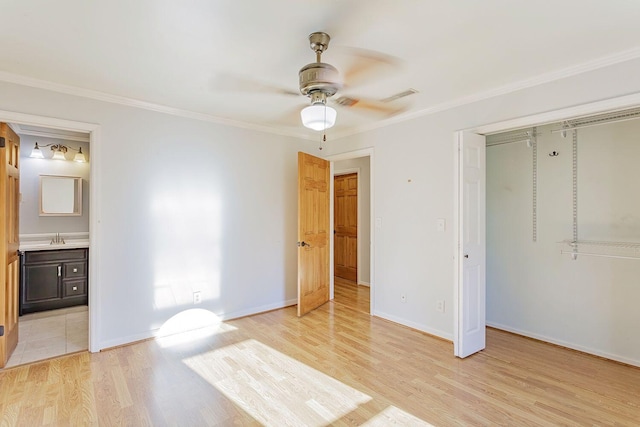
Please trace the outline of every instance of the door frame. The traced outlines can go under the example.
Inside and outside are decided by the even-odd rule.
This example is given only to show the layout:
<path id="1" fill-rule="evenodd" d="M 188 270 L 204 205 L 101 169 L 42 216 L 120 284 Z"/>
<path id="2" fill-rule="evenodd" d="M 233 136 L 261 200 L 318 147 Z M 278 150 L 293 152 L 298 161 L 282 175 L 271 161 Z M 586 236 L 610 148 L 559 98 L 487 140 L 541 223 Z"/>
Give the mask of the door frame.
<path id="1" fill-rule="evenodd" d="M 45 127 L 55 129 L 89 133 L 89 142 L 91 161 L 90 167 L 89 198 L 89 253 L 89 283 L 88 320 L 89 326 L 88 335 L 90 352 L 100 352 L 100 341 L 98 324 L 100 317 L 100 308 L 99 304 L 100 298 L 99 265 L 99 243 L 100 239 L 99 216 L 101 201 L 99 192 L 100 184 L 100 170 L 101 126 L 97 124 L 67 120 L 43 116 L 0 110 L 0 121 L 28 125 Z"/>
<path id="2" fill-rule="evenodd" d="M 357 177 L 357 190 L 358 196 L 356 210 L 357 208 L 357 226 L 358 224 L 356 240 L 357 238 L 357 273 L 356 284 L 360 284 L 361 255 L 362 251 L 360 250 L 362 246 L 360 225 L 361 223 L 360 196 L 360 179 L 361 175 L 360 168 L 349 168 L 337 171 L 333 167 L 331 170 L 331 180 L 335 185 L 335 177 L 345 175 L 353 174 L 355 173 Z M 333 288 L 331 288 L 330 298 L 333 298 Z M 331 225 L 335 231 L 335 224 L 332 222 Z M 336 197 L 332 190 L 331 197 Z M 329 220 L 335 220 L 332 215 Z M 335 205 L 333 205 L 333 209 L 335 209 Z M 335 270 L 335 264 L 333 266 Z"/>
<path id="3" fill-rule="evenodd" d="M 374 177 L 374 148 L 372 147 L 326 156 L 325 159 L 330 161 L 330 224 L 334 226 L 334 182 L 333 178 L 335 174 L 335 161 L 350 160 L 363 157 L 369 157 L 369 161 L 370 171 L 369 175 L 370 187 L 370 207 L 369 211 L 370 221 L 370 278 L 369 282 L 370 294 L 370 315 L 375 315 L 375 266 L 374 262 L 375 258 L 375 214 L 375 209 L 374 196 L 375 192 Z M 330 299 L 334 299 L 334 236 L 331 232 L 330 239 Z M 358 172 L 358 191 L 360 188 L 360 182 L 361 174 Z M 358 219 L 360 222 L 361 214 L 358 208 Z M 358 240 L 360 244 L 360 231 L 358 231 Z M 358 265 L 358 277 L 360 274 L 360 265 Z"/>
<path id="4" fill-rule="evenodd" d="M 508 131 L 527 127 L 543 125 L 579 117 L 625 109 L 640 106 L 640 93 L 617 97 L 604 100 L 587 103 L 581 105 L 559 109 L 508 120 L 482 125 L 472 128 L 456 130 L 453 134 L 453 147 L 454 175 L 453 179 L 455 192 L 454 199 L 453 250 L 453 274 L 454 328 L 454 348 L 459 347 L 458 332 L 461 322 L 461 316 L 465 313 L 459 312 L 462 303 L 458 289 L 462 278 L 459 273 L 463 261 L 459 256 L 460 235 L 462 230 L 459 212 L 459 185 L 461 174 L 458 152 L 458 140 L 457 136 L 459 132 L 470 132 L 483 135 Z M 486 165 L 484 172 L 486 177 Z"/>

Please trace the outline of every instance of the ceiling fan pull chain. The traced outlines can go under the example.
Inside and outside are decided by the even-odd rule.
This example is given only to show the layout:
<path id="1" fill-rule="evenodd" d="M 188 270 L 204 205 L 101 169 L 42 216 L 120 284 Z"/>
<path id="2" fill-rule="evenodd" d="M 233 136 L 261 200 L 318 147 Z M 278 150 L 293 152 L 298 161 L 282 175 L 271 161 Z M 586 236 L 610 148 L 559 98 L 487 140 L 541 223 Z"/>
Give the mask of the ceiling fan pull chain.
<path id="1" fill-rule="evenodd" d="M 319 147 L 320 152 L 323 149 L 322 144 L 322 142 L 326 142 L 326 102 L 325 100 L 324 109 L 324 122 L 323 137 L 322 141 Z"/>

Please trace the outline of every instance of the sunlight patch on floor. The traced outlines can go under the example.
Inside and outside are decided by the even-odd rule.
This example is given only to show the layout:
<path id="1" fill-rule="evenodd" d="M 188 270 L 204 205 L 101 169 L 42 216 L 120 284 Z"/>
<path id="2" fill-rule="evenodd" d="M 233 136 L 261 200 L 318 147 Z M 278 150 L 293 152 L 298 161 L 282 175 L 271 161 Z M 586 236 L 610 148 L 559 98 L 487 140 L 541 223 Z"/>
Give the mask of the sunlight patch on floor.
<path id="1" fill-rule="evenodd" d="M 181 312 L 173 316 L 163 324 L 156 336 L 156 340 L 159 345 L 164 348 L 196 341 L 222 333 L 236 330 L 236 328 L 228 324 L 222 322 L 218 315 L 204 309 L 190 309 Z"/>
<path id="2" fill-rule="evenodd" d="M 426 422 L 394 406 L 390 406 L 373 417 L 362 425 L 368 427 L 384 427 L 392 425 L 405 426 L 418 426 L 433 427 L 433 425 Z"/>
<path id="3" fill-rule="evenodd" d="M 268 426 L 298 425 L 303 426 L 324 426 L 337 420 L 356 409 L 360 405 L 370 401 L 371 397 L 324 374 L 255 340 L 251 339 L 216 350 L 182 360 L 189 367 L 259 422 Z"/>

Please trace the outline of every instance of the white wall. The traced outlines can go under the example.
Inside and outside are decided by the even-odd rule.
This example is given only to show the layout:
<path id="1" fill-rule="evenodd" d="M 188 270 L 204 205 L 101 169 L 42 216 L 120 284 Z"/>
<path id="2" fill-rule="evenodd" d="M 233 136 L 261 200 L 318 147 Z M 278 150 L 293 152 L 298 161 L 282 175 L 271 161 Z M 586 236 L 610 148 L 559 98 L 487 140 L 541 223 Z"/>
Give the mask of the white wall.
<path id="1" fill-rule="evenodd" d="M 572 238 L 572 162 L 571 135 L 564 140 L 560 134 L 550 134 L 551 126 L 539 127 L 538 150 L 538 242 L 532 242 L 532 150 L 523 143 L 487 147 L 487 322 L 498 327 L 637 365 L 640 361 L 640 337 L 631 325 L 640 325 L 640 311 L 636 307 L 640 297 L 640 287 L 636 285 L 640 276 L 640 260 L 601 258 L 581 256 L 574 262 L 569 255 L 561 255 L 559 241 Z M 640 242 L 640 200 L 636 196 L 636 183 L 640 182 L 640 145 L 638 141 L 640 121 L 624 122 L 578 130 L 578 238 L 584 240 L 625 241 Z M 556 157 L 548 156 L 553 150 L 561 153 Z M 595 247 L 590 251 L 603 252 Z"/>
<path id="2" fill-rule="evenodd" d="M 21 193 L 20 216 L 20 235 L 79 232 L 84 233 L 89 233 L 89 183 L 90 157 L 89 144 L 84 142 L 69 142 L 57 139 L 24 135 L 19 137 L 21 142 L 20 189 Z M 39 216 L 39 175 L 77 176 L 82 178 L 82 216 L 57 217 L 47 216 Z M 57 144 L 69 145 L 75 148 L 81 147 L 88 161 L 87 163 L 81 163 L 70 161 L 55 161 L 47 159 L 36 159 L 28 157 L 37 140 L 40 146 L 52 143 Z M 43 148 L 43 152 L 48 155 L 50 150 Z M 73 151 L 66 154 L 71 160 Z"/>
<path id="3" fill-rule="evenodd" d="M 373 179 L 375 183 L 373 214 L 383 222 L 381 228 L 376 229 L 374 253 L 374 270 L 376 286 L 373 314 L 449 339 L 453 339 L 453 261 L 454 247 L 452 225 L 455 192 L 453 186 L 454 166 L 453 135 L 455 131 L 615 97 L 640 92 L 640 79 L 631 78 L 640 74 L 640 61 L 634 60 L 539 86 L 521 90 L 386 127 L 337 140 L 327 146 L 330 155 L 373 147 L 375 163 Z M 626 357 L 640 359 L 640 345 L 631 343 L 631 348 L 624 349 Z M 594 300 L 583 300 L 575 308 L 588 313 Z M 436 220 L 444 217 L 448 225 L 444 233 L 437 231 Z M 627 335 L 633 332 L 634 325 L 621 325 L 617 334 Z M 620 353 L 609 343 L 600 342 L 602 352 Z M 445 313 L 436 312 L 436 300 L 445 300 Z M 400 293 L 407 294 L 407 303 L 400 302 Z M 424 93 L 428 93 L 428 88 L 418 88 Z"/>
<path id="4" fill-rule="evenodd" d="M 358 227 L 359 236 L 358 243 L 358 263 L 359 267 L 358 274 L 358 280 L 359 284 L 370 285 L 370 246 L 371 240 L 370 201 L 370 157 L 362 157 L 360 158 L 338 161 L 334 162 L 334 175 L 339 175 L 343 171 L 351 171 L 354 169 L 359 169 L 358 182 L 359 189 L 358 196 L 358 206 L 359 220 Z"/>
<path id="5" fill-rule="evenodd" d="M 113 345 L 146 336 L 182 309 L 190 308 L 190 290 L 207 284 L 204 307 L 216 313 L 241 314 L 281 305 L 295 297 L 296 229 L 296 150 L 316 153 L 316 144 L 79 98 L 0 82 L 0 109 L 101 124 L 102 140 L 99 195 L 100 199 L 99 223 L 100 346 Z M 453 289 L 453 139 L 453 131 L 633 93 L 640 92 L 640 59 L 515 92 L 334 141 L 327 146 L 327 155 L 374 147 L 374 215 L 383 221 L 375 236 L 375 289 L 373 314 L 450 339 L 453 335 L 452 303 Z M 436 218 L 447 219 L 446 232 L 437 232 Z M 446 300 L 445 313 L 435 311 L 435 301 Z M 636 325 L 621 326 L 624 335 Z M 400 293 L 407 294 L 407 303 L 400 302 Z M 429 88 L 419 88 L 427 97 Z"/>
<path id="6" fill-rule="evenodd" d="M 99 183 L 95 197 L 99 198 L 98 230 L 91 230 L 92 236 L 100 236 L 92 245 L 99 255 L 97 283 L 90 283 L 90 291 L 97 292 L 99 320 L 98 348 L 103 348 L 146 337 L 176 314 L 193 307 L 192 291 L 201 290 L 204 301 L 199 307 L 225 317 L 247 314 L 292 303 L 296 296 L 296 202 L 297 150 L 315 152 L 316 144 L 285 137 L 193 120 L 0 82 L 0 109 L 97 124 L 101 125 L 101 148 L 92 150 L 92 168 L 98 163 L 93 179 Z"/>

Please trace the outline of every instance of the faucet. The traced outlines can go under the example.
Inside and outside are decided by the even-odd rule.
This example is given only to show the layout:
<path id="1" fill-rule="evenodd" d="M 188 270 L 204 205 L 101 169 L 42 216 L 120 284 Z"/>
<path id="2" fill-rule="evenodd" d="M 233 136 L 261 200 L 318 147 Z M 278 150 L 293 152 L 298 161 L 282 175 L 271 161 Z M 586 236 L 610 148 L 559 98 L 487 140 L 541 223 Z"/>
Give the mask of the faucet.
<path id="1" fill-rule="evenodd" d="M 50 245 L 57 244 L 65 244 L 64 238 L 60 236 L 60 235 L 59 231 L 52 239 L 50 243 Z"/>

